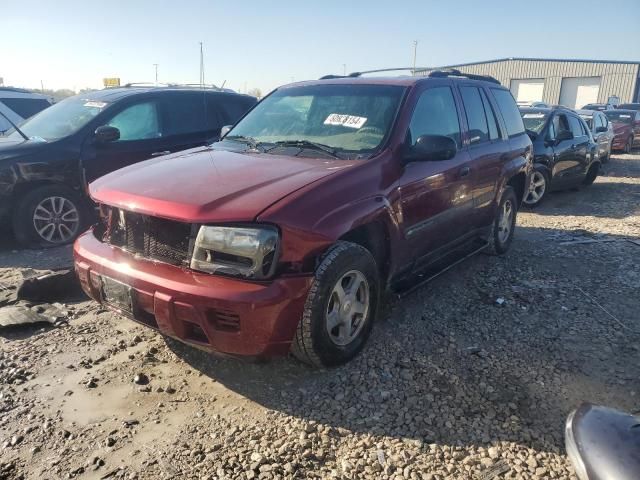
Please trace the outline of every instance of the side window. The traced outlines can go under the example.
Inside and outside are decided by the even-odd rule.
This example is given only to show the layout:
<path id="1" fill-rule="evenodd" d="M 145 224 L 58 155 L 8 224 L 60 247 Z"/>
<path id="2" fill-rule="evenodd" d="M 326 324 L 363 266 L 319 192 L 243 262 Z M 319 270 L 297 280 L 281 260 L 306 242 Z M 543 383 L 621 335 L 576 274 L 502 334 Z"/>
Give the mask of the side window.
<path id="1" fill-rule="evenodd" d="M 225 116 L 226 124 L 234 124 L 252 107 L 255 102 L 245 100 L 245 98 L 239 97 L 235 98 L 233 97 L 225 96 L 220 99 L 220 104 Z"/>
<path id="2" fill-rule="evenodd" d="M 557 121 L 556 123 L 557 116 L 554 116 L 550 122 L 549 121 L 548 134 L 547 138 L 550 140 L 554 140 L 556 139 L 557 129 Z"/>
<path id="3" fill-rule="evenodd" d="M 460 91 L 462 98 L 466 114 L 469 131 L 469 138 L 470 144 L 481 143 L 489 140 L 489 134 L 487 120 L 479 89 L 475 87 L 460 87 Z"/>
<path id="4" fill-rule="evenodd" d="M 573 133 L 574 137 L 580 137 L 585 135 L 584 129 L 583 128 L 582 123 L 579 119 L 579 118 L 572 115 L 569 116 L 569 121 L 571 132 Z"/>
<path id="5" fill-rule="evenodd" d="M 487 118 L 489 129 L 489 136 L 491 140 L 495 140 L 501 138 L 500 130 L 497 118 L 493 109 L 484 90 L 480 90 L 485 111 Z"/>
<path id="6" fill-rule="evenodd" d="M 166 109 L 164 126 L 165 136 L 177 135 L 204 132 L 207 130 L 207 124 L 205 118 L 205 92 L 178 92 L 181 94 L 167 96 L 165 101 Z"/>
<path id="7" fill-rule="evenodd" d="M 154 102 L 146 102 L 127 107 L 122 111 L 114 116 L 108 124 L 120 130 L 120 141 L 140 140 L 157 138 L 162 136 L 159 126 L 157 104 Z"/>
<path id="8" fill-rule="evenodd" d="M 598 114 L 594 116 L 594 126 L 593 130 L 596 131 L 597 131 L 597 129 L 603 126 L 603 124 L 602 115 Z"/>
<path id="9" fill-rule="evenodd" d="M 491 90 L 497 103 L 499 109 L 502 114 L 506 127 L 508 136 L 512 136 L 524 133 L 525 129 L 521 116 L 516 103 L 510 91 L 496 88 L 491 88 Z"/>
<path id="10" fill-rule="evenodd" d="M 422 93 L 416 105 L 409 127 L 407 134 L 409 143 L 413 145 L 418 137 L 424 135 L 438 135 L 447 136 L 455 140 L 459 148 L 461 143 L 460 127 L 454 98 L 450 87 L 435 87 L 427 90 Z"/>
<path id="11" fill-rule="evenodd" d="M 223 126 L 230 124 L 223 111 L 216 95 L 208 95 L 206 101 L 206 120 L 207 130 L 215 131 L 216 135 Z"/>
<path id="12" fill-rule="evenodd" d="M 553 127 L 555 131 L 556 136 L 562 132 L 571 131 L 570 127 L 569 122 L 565 114 L 556 114 L 553 119 Z"/>

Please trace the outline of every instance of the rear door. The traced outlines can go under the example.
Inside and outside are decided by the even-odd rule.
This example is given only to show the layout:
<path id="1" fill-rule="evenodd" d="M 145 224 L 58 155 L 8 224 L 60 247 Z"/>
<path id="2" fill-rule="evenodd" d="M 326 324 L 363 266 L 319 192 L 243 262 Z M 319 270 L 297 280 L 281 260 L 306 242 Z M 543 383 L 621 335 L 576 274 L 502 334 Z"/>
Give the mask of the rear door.
<path id="1" fill-rule="evenodd" d="M 571 132 L 571 128 L 566 114 L 561 112 L 555 112 L 551 120 L 552 124 L 552 129 L 555 135 L 554 138 L 549 139 L 553 142 L 554 158 L 554 164 L 552 170 L 552 185 L 557 188 L 570 181 L 570 175 L 571 169 L 575 162 L 574 153 L 574 139 L 564 140 L 559 142 L 555 139 L 566 131 Z"/>
<path id="2" fill-rule="evenodd" d="M 588 128 L 582 119 L 576 115 L 569 114 L 568 117 L 571 130 L 574 136 L 571 147 L 573 151 L 573 161 L 568 173 L 571 182 L 579 183 L 584 178 L 589 166 L 589 149 L 591 142 L 590 136 Z"/>
<path id="3" fill-rule="evenodd" d="M 459 148 L 455 158 L 442 161 L 415 161 L 406 165 L 399 181 L 401 200 L 402 228 L 412 255 L 416 257 L 424 257 L 447 245 L 459 237 L 464 230 L 469 228 L 468 223 L 473 211 L 471 164 L 467 149 L 462 149 L 461 122 L 453 91 L 449 84 L 425 87 L 416 103 L 406 137 L 406 145 L 414 145 L 417 138 L 423 135 L 445 135 L 455 140 Z"/>
<path id="4" fill-rule="evenodd" d="M 467 133 L 465 141 L 471 160 L 471 174 L 473 182 L 473 200 L 474 210 L 471 224 L 480 227 L 490 224 L 493 216 L 492 205 L 497 193 L 498 183 L 503 164 L 506 160 L 506 154 L 509 150 L 508 136 L 502 134 L 494 108 L 491 104 L 485 90 L 477 85 L 469 85 L 461 84 L 459 90 L 464 108 L 467 125 Z"/>
<path id="5" fill-rule="evenodd" d="M 606 156 L 610 139 L 609 139 L 606 122 L 606 118 L 604 114 L 596 112 L 593 118 L 593 126 L 592 131 L 597 144 L 598 144 L 598 153 L 600 157 Z"/>
<path id="6" fill-rule="evenodd" d="M 84 141 L 81 158 L 85 180 L 88 183 L 108 173 L 149 158 L 163 152 L 165 146 L 158 99 L 146 98 L 135 102 L 130 102 L 115 110 L 102 124 L 117 127 L 120 132 L 120 139 L 116 141 L 107 143 L 96 143 L 92 134 Z"/>

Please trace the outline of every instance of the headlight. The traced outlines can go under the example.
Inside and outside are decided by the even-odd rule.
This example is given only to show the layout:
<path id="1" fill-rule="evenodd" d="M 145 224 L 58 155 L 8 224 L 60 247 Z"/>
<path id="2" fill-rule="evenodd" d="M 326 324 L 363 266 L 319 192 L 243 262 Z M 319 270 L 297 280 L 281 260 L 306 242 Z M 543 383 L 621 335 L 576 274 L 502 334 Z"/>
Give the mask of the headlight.
<path id="1" fill-rule="evenodd" d="M 201 226 L 195 242 L 190 268 L 209 273 L 218 273 L 254 279 L 263 279 L 273 275 L 276 266 L 279 235 L 275 228 L 268 227 L 250 228 L 241 227 Z"/>

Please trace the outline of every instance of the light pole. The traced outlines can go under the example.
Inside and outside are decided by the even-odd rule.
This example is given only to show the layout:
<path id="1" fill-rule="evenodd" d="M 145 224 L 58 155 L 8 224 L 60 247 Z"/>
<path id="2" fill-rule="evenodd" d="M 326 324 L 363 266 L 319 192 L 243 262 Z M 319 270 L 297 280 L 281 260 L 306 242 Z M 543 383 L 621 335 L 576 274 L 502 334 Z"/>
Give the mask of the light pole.
<path id="1" fill-rule="evenodd" d="M 412 75 L 415 76 L 416 66 L 417 49 L 418 41 L 416 40 L 414 40 L 413 44 L 414 48 L 413 55 L 413 66 Z"/>
<path id="2" fill-rule="evenodd" d="M 346 64 L 343 63 L 343 76 L 346 76 Z"/>
<path id="3" fill-rule="evenodd" d="M 200 82 L 201 88 L 204 88 L 205 80 L 204 72 L 203 53 L 203 42 L 199 42 L 200 48 Z"/>
<path id="4" fill-rule="evenodd" d="M 155 68 L 155 84 L 157 87 L 158 83 L 158 65 L 159 64 L 155 63 L 153 65 Z"/>

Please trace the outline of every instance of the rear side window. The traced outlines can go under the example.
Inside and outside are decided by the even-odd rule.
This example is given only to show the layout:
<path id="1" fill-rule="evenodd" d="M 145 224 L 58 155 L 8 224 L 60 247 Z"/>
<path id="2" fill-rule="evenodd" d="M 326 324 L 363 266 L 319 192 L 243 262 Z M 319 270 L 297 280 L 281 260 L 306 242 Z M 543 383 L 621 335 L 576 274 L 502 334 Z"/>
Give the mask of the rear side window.
<path id="1" fill-rule="evenodd" d="M 489 140 L 489 131 L 488 124 L 482 100 L 479 89 L 475 87 L 461 87 L 460 90 L 466 114 L 469 131 L 469 138 L 470 144 L 481 143 Z"/>
<path id="2" fill-rule="evenodd" d="M 166 136 L 203 132 L 207 130 L 207 124 L 205 120 L 205 102 L 206 98 L 204 93 L 197 92 L 189 93 L 167 96 L 165 100 L 166 110 L 163 128 Z"/>
<path id="3" fill-rule="evenodd" d="M 496 100 L 499 109 L 502 114 L 506 126 L 507 134 L 511 137 L 525 132 L 522 119 L 516 103 L 511 93 L 507 90 L 492 88 L 492 92 Z"/>
<path id="4" fill-rule="evenodd" d="M 497 118 L 489 101 L 484 91 L 480 90 L 485 111 L 487 118 L 489 130 L 489 135 L 491 140 L 495 140 L 500 138 L 500 130 L 498 124 Z"/>
<path id="5" fill-rule="evenodd" d="M 457 111 L 454 98 L 450 87 L 434 87 L 423 92 L 416 105 L 407 134 L 409 144 L 413 145 L 418 137 L 424 135 L 438 135 L 447 136 L 455 140 L 459 148 L 461 144 L 461 139 L 460 128 Z"/>
<path id="6" fill-rule="evenodd" d="M 8 107 L 24 119 L 26 119 L 32 116 L 50 106 L 50 104 L 46 99 L 23 98 L 5 98 L 1 101 Z"/>

